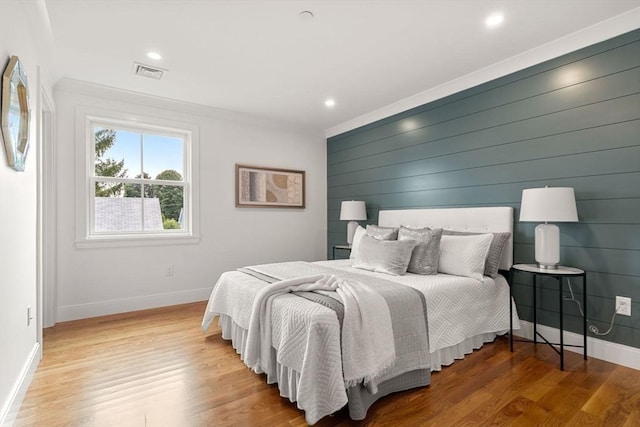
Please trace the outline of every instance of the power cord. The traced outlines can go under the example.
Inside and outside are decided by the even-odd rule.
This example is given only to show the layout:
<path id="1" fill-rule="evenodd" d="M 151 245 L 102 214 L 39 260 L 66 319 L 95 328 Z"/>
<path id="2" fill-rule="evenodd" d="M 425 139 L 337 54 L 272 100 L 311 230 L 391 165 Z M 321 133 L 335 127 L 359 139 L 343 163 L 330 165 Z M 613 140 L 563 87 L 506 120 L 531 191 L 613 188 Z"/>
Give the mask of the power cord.
<path id="1" fill-rule="evenodd" d="M 623 307 L 620 304 L 614 311 L 611 320 L 610 325 L 606 332 L 600 333 L 597 327 L 593 324 L 589 324 L 588 328 L 591 333 L 595 335 L 602 336 L 608 335 L 611 331 L 613 327 L 615 317 L 619 309 Z M 563 297 L 563 299 L 567 301 L 571 301 L 575 302 L 582 316 L 584 317 L 584 313 L 581 305 L 579 301 L 575 298 L 569 278 L 567 276 L 567 282 L 571 297 Z"/>

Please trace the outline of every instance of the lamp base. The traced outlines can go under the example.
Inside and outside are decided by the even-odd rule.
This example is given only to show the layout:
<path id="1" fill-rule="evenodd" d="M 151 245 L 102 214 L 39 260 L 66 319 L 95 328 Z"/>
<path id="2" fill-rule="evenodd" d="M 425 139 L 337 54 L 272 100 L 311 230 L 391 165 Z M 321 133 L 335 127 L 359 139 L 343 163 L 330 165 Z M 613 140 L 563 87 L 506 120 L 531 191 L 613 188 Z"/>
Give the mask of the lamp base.
<path id="1" fill-rule="evenodd" d="M 556 225 L 544 223 L 546 224 L 539 224 L 535 229 L 535 259 L 540 269 L 557 269 L 560 259 L 560 248 L 559 229 Z"/>
<path id="2" fill-rule="evenodd" d="M 347 241 L 348 245 L 352 245 L 355 232 L 359 224 L 357 221 L 353 220 L 348 222 L 347 227 Z"/>
<path id="3" fill-rule="evenodd" d="M 557 270 L 559 265 L 560 264 L 547 264 L 537 263 L 537 265 L 539 269 L 548 270 Z"/>

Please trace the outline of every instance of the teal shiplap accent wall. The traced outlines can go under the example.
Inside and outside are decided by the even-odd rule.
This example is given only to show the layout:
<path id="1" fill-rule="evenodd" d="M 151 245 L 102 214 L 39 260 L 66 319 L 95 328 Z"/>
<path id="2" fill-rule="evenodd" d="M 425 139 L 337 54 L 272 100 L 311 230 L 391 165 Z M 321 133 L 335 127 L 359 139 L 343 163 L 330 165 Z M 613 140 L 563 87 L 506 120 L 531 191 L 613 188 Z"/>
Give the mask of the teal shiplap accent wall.
<path id="1" fill-rule="evenodd" d="M 334 244 L 345 244 L 346 222 L 339 220 L 340 201 L 363 200 L 367 203 L 368 223 L 377 223 L 378 210 L 433 207 L 510 206 L 515 208 L 514 256 L 516 263 L 534 263 L 534 223 L 517 222 L 522 189 L 546 186 L 566 186 L 575 188 L 580 223 L 558 223 L 561 231 L 561 263 L 588 270 L 588 319 L 602 331 L 607 329 L 613 312 L 616 295 L 632 297 L 632 317 L 616 316 L 614 330 L 605 339 L 640 349 L 640 29 L 523 70 L 328 139 L 327 143 L 328 225 L 328 258 Z M 541 323 L 554 327 L 558 325 L 557 281 L 543 281 L 538 315 Z M 519 274 L 514 285 L 514 294 L 521 318 L 531 321 L 531 281 L 529 275 Z M 574 303 L 566 302 L 565 307 L 565 329 L 581 333 L 579 313 Z M 572 286 L 577 298 L 582 299 L 582 289 L 579 279 Z"/>

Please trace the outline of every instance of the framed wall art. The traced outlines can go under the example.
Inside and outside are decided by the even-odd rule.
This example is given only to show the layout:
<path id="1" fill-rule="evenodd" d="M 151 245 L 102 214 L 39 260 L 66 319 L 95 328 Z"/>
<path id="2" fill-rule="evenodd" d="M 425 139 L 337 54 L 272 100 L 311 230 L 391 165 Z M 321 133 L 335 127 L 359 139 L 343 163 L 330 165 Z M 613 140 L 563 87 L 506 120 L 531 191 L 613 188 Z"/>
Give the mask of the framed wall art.
<path id="1" fill-rule="evenodd" d="M 236 207 L 305 208 L 305 171 L 281 169 L 236 164 Z"/>
<path id="2" fill-rule="evenodd" d="M 18 171 L 24 171 L 29 144 L 29 125 L 30 115 L 27 77 L 23 66 L 17 56 L 12 56 L 3 74 L 2 83 L 2 99 L 1 122 L 2 132 L 7 159 L 9 166 Z"/>

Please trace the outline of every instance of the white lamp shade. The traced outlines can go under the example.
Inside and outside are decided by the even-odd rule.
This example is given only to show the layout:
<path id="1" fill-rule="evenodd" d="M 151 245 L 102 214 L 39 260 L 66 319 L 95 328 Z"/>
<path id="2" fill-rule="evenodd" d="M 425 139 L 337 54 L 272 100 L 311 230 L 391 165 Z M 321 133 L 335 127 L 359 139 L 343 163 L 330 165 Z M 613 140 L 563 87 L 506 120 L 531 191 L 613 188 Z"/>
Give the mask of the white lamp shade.
<path id="1" fill-rule="evenodd" d="M 355 221 L 368 219 L 367 218 L 365 201 L 344 201 L 341 203 L 340 220 L 349 220 L 347 221 L 355 220 Z"/>
<path id="2" fill-rule="evenodd" d="M 577 222 L 578 218 L 573 187 L 546 187 L 544 188 L 524 189 L 522 195 L 519 221 L 523 222 Z"/>

